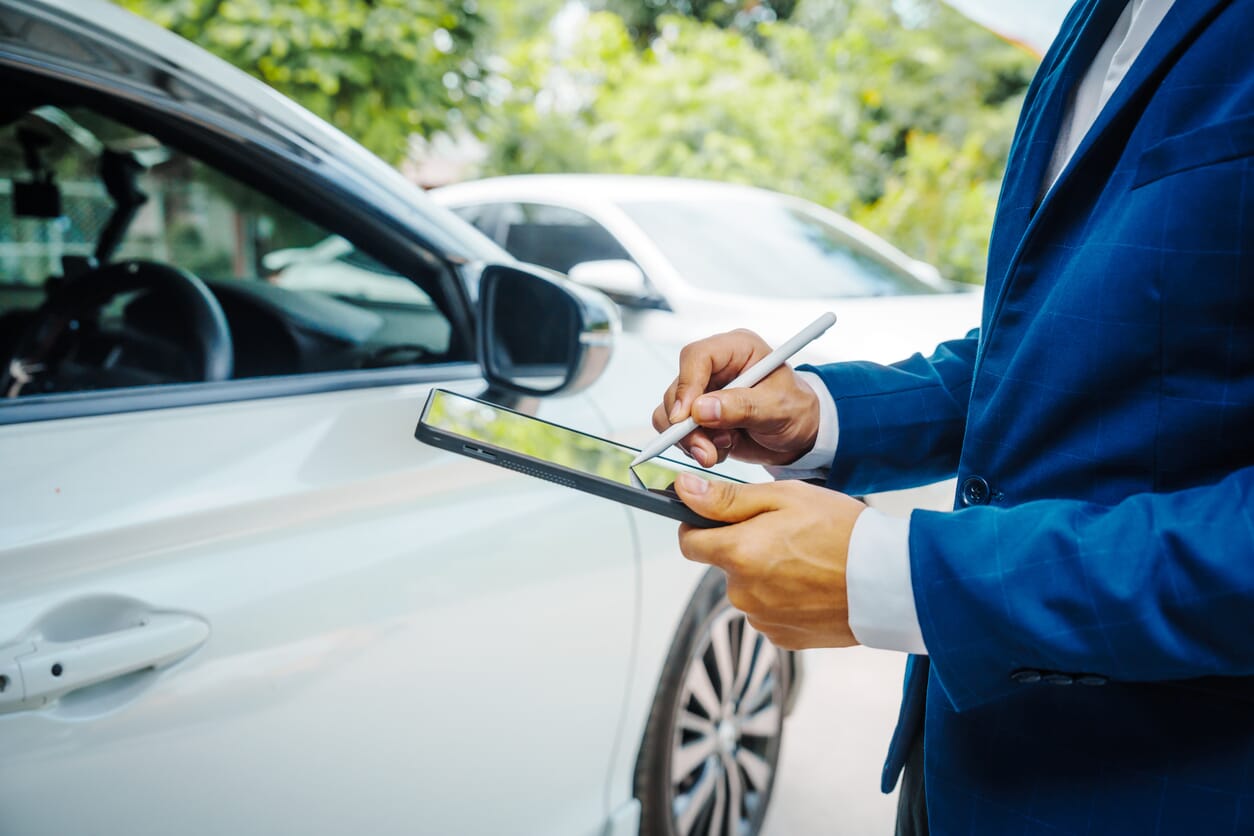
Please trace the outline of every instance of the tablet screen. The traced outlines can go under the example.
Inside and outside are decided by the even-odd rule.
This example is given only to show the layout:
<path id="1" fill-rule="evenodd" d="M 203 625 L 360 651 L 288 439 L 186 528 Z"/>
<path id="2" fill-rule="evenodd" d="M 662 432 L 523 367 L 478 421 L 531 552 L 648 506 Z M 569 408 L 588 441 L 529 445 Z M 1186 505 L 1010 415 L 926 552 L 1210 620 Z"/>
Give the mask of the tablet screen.
<path id="1" fill-rule="evenodd" d="M 628 447 L 437 389 L 424 416 L 424 424 L 460 437 L 483 442 L 537 459 L 621 484 L 674 495 L 670 489 L 677 473 L 685 471 L 697 473 L 706 478 L 726 478 L 710 472 L 658 457 L 633 468 L 638 480 L 633 480 L 630 463 L 638 451 Z"/>

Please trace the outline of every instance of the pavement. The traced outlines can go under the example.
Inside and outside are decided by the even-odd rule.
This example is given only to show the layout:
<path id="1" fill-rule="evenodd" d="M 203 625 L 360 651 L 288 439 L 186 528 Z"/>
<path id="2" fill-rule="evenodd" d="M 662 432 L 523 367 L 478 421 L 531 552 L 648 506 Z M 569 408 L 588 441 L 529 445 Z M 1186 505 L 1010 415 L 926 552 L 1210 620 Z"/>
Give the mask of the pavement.
<path id="1" fill-rule="evenodd" d="M 879 791 L 881 768 L 899 705 L 906 654 L 857 647 L 839 650 L 803 651 L 804 679 L 793 714 L 786 718 L 775 785 L 761 836 L 889 836 L 894 832 L 896 793 L 886 796 Z"/>

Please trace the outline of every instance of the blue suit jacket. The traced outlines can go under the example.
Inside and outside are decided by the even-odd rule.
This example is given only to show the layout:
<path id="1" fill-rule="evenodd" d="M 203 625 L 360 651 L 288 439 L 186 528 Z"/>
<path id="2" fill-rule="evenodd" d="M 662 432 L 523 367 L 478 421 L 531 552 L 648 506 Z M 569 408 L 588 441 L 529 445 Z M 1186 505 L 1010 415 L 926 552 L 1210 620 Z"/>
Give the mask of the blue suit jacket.
<path id="1" fill-rule="evenodd" d="M 837 400 L 841 442 L 828 485 L 855 494 L 895 489 L 957 473 L 959 488 L 955 513 L 914 512 L 910 529 L 912 584 L 929 657 L 910 660 L 900 723 L 885 768 L 884 789 L 891 789 L 925 708 L 925 773 L 931 825 L 934 833 L 1254 834 L 1254 0 L 1177 0 L 1050 194 L 1035 206 L 1067 95 L 1109 28 L 1108 0 L 1081 0 L 1071 12 L 1027 95 L 991 238 L 983 327 L 978 332 L 890 367 L 852 363 L 817 368 Z"/>

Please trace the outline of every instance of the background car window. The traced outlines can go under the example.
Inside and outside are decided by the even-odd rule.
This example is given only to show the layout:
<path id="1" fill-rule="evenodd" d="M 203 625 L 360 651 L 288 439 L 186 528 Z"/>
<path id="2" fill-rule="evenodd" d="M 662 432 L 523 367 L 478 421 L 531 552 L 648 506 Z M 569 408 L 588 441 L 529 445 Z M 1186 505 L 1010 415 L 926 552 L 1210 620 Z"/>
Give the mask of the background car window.
<path id="1" fill-rule="evenodd" d="M 541 204 L 502 204 L 496 224 L 503 232 L 502 246 L 518 259 L 565 273 L 573 266 L 586 261 L 609 260 L 632 260 L 625 248 L 601 225 L 583 213 L 567 208 Z"/>
<path id="2" fill-rule="evenodd" d="M 783 201 L 763 199 L 729 199 L 725 200 L 701 200 L 624 202 L 621 206 L 667 256 L 687 282 L 707 290 L 740 295 L 803 298 L 819 298 L 938 293 L 943 290 L 925 282 L 871 250 L 819 216 Z"/>
<path id="3" fill-rule="evenodd" d="M 234 378 L 436 362 L 447 356 L 452 332 L 447 319 L 413 281 L 392 271 L 291 208 L 150 137 L 84 109 L 40 107 L 0 127 L 0 362 L 7 362 L 52 287 L 79 273 L 88 283 L 97 257 L 107 261 L 139 260 L 174 266 L 202 278 L 224 311 L 234 345 Z M 112 363 L 125 365 L 140 341 L 146 345 L 145 374 L 139 377 L 79 372 L 74 383 L 43 381 L 51 392 L 142 383 L 189 382 L 186 374 L 166 373 L 187 339 L 185 322 L 170 322 L 165 298 L 150 291 L 115 298 L 90 324 L 115 337 Z M 150 362 L 164 350 L 170 357 Z"/>
<path id="4" fill-rule="evenodd" d="M 461 218 L 477 228 L 481 232 L 491 239 L 498 242 L 496 218 L 497 214 L 497 206 L 493 204 L 484 204 L 459 207 L 451 207 L 451 210 Z"/>

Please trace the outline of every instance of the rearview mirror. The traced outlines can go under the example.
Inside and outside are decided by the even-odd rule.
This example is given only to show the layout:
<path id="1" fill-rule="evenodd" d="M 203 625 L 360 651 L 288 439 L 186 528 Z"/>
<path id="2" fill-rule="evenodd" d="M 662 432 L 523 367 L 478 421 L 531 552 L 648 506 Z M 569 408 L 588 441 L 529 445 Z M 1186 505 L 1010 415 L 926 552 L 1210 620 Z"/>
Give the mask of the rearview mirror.
<path id="1" fill-rule="evenodd" d="M 631 302 L 649 298 L 650 292 L 643 273 L 636 263 L 623 259 L 587 261 L 576 264 L 569 269 L 568 276 L 574 282 L 606 293 L 617 301 Z"/>
<path id="2" fill-rule="evenodd" d="M 479 311 L 480 315 L 479 357 L 491 385 L 524 395 L 537 396 L 578 393 L 596 380 L 608 362 L 619 323 L 615 305 L 603 295 L 538 268 L 495 265 L 486 267 L 480 277 Z"/>

